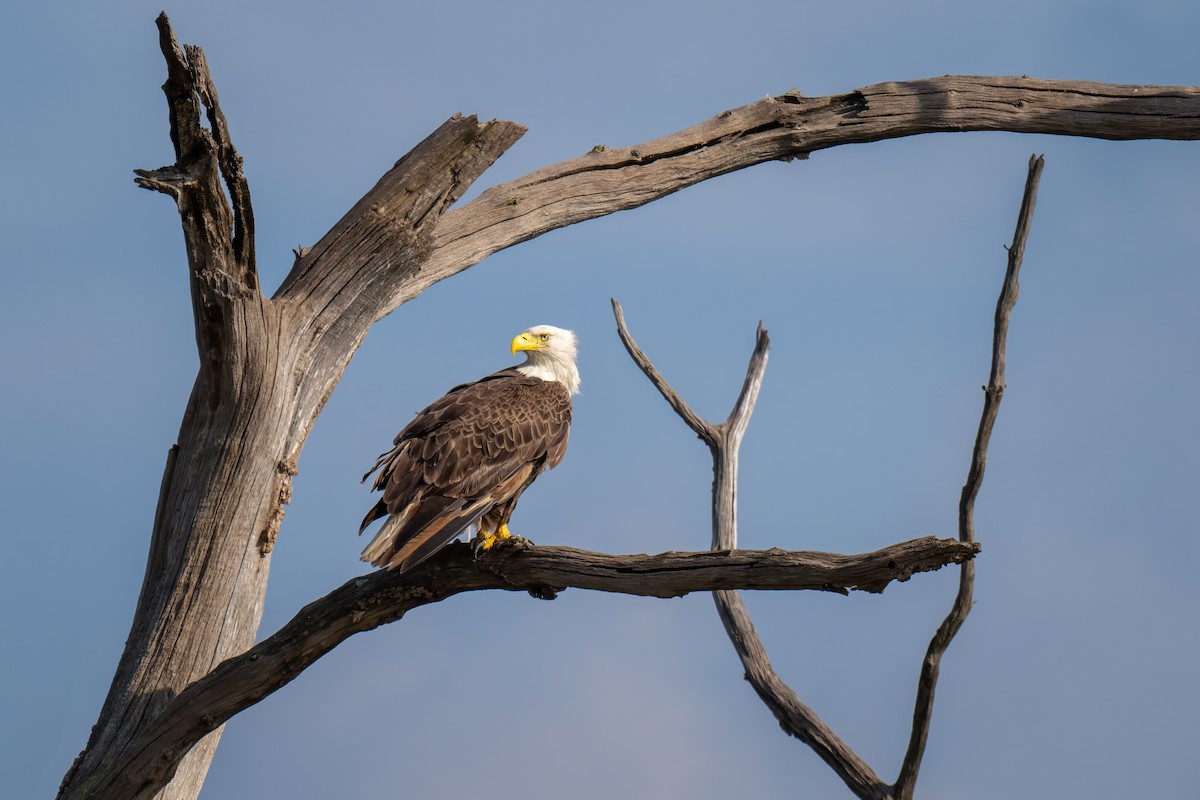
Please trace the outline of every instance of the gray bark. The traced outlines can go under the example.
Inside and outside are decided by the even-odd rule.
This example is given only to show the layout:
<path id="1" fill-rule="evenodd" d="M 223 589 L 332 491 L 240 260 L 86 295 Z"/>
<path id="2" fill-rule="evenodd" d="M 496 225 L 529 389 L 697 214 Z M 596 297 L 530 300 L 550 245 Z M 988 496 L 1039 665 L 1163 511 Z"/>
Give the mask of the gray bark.
<path id="1" fill-rule="evenodd" d="M 958 520 L 958 538 L 964 544 L 975 544 L 974 506 L 984 478 L 988 447 L 1006 385 L 1005 372 L 1007 335 L 1012 313 L 1019 294 L 1019 277 L 1034 212 L 1044 161 L 1041 156 L 1031 156 L 1029 163 L 1026 183 L 1012 243 L 1008 250 L 1007 266 L 994 317 L 992 358 L 988 383 L 984 387 L 985 398 L 967 476 L 960 497 Z M 975 573 L 974 565 L 964 562 L 960 574 L 959 587 L 950 611 L 931 639 L 919 675 L 910 742 L 894 787 L 896 800 L 912 800 L 931 723 L 935 693 L 942 657 L 972 608 Z"/>
<path id="2" fill-rule="evenodd" d="M 248 188 L 202 50 L 178 45 L 165 16 L 159 16 L 160 43 L 168 67 L 167 96 L 176 162 L 159 170 L 139 171 L 139 185 L 170 195 L 178 205 L 186 245 L 200 369 L 165 471 L 142 589 L 123 656 L 87 746 L 64 778 L 59 797 L 87 797 L 185 688 L 252 644 L 260 621 L 272 550 L 307 434 L 371 324 L 434 283 L 474 265 L 491 253 L 557 228 L 646 203 L 708 178 L 770 160 L 800 158 L 825 147 L 938 131 L 1005 130 L 1112 138 L 1200 139 L 1200 90 L 1189 87 L 1133 87 L 1013 78 L 943 78 L 870 87 L 844 95 L 810 99 L 793 92 L 728 111 L 694 127 L 629 149 L 594 148 L 590 153 L 489 190 L 460 209 L 448 210 L 474 180 L 525 131 L 515 123 L 455 116 L 399 161 L 319 243 L 301 255 L 274 297 L 263 296 L 255 267 L 253 217 Z M 162 797 L 191 798 L 198 793 L 219 735 L 219 727 L 186 760 Z"/>
<path id="3" fill-rule="evenodd" d="M 164 477 L 145 575 L 130 634 L 106 701 L 86 747 L 64 779 L 61 797 L 90 796 L 97 780 L 179 693 L 222 661 L 249 648 L 259 628 L 272 548 L 290 495 L 298 455 L 316 417 L 371 323 L 384 314 L 388 298 L 414 271 L 428 249 L 431 229 L 440 215 L 524 130 L 505 122 L 478 123 L 473 117 L 453 117 L 403 159 L 295 266 L 286 286 L 269 300 L 261 294 L 255 269 L 249 194 L 201 51 L 179 47 L 164 16 L 159 16 L 160 40 L 168 65 L 167 96 L 177 163 L 154 171 L 139 171 L 139 184 L 175 198 L 183 225 L 201 366 Z M 194 797 L 199 791 L 220 730 L 178 771 L 178 781 L 162 797 Z M 206 109 L 211 132 L 200 126 L 201 105 Z M 233 208 L 221 188 L 225 180 Z"/>
<path id="4" fill-rule="evenodd" d="M 881 592 L 890 582 L 975 557 L 979 546 L 928 536 L 857 556 L 812 552 L 746 551 L 617 556 L 562 547 L 503 548 L 476 561 L 468 545 L 453 544 L 413 571 L 401 574 L 383 570 L 351 581 L 305 608 L 280 631 L 191 684 L 147 726 L 111 769 L 106 770 L 91 787 L 91 797 L 137 800 L 151 797 L 170 777 L 190 748 L 226 720 L 287 684 L 320 657 L 352 635 L 401 619 L 409 610 L 465 592 L 494 589 L 521 591 L 549 600 L 568 587 L 655 597 L 672 597 L 730 586 L 755 589 Z"/>

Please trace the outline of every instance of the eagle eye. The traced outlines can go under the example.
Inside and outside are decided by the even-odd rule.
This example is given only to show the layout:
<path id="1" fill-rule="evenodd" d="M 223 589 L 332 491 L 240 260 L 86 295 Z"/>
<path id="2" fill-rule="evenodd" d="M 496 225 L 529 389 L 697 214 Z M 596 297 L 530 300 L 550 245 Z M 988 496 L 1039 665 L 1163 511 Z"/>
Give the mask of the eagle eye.
<path id="1" fill-rule="evenodd" d="M 540 336 L 541 341 L 545 342 L 550 340 L 551 336 L 549 333 L 541 333 Z"/>

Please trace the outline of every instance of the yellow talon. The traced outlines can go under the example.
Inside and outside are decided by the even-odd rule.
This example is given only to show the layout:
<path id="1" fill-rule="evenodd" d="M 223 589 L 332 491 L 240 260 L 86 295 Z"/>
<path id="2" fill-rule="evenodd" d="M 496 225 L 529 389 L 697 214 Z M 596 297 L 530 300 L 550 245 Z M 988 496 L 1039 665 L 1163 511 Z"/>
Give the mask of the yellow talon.
<path id="1" fill-rule="evenodd" d="M 494 534 L 484 531 L 480 531 L 473 543 L 473 547 L 476 554 L 489 551 L 501 543 L 515 537 L 520 539 L 508 529 L 507 525 L 502 525 Z"/>

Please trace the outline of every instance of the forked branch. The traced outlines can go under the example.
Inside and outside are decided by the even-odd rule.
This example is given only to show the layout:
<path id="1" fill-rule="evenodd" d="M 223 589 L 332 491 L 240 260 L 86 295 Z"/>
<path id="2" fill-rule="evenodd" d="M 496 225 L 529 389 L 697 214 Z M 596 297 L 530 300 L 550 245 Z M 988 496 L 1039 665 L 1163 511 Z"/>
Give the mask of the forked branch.
<path id="1" fill-rule="evenodd" d="M 951 610 L 930 643 L 921 670 L 909 747 L 896 782 L 889 786 L 803 702 L 775 672 L 738 591 L 716 590 L 713 594 L 722 623 L 744 667 L 746 678 L 776 717 L 784 731 L 809 745 L 839 776 L 857 796 L 866 800 L 911 800 L 932 719 L 933 699 L 942 657 L 969 612 L 973 594 L 974 562 L 962 562 L 959 590 Z M 709 446 L 714 459 L 713 514 L 713 549 L 736 547 L 736 484 L 738 448 L 758 394 L 770 344 L 760 322 L 756 348 L 739 398 L 726 422 L 717 425 L 699 418 L 661 375 L 628 332 L 620 304 L 612 300 L 619 335 L 636 364 L 682 418 Z M 1044 159 L 1031 156 L 1026 186 L 1006 272 L 995 315 L 992 362 L 983 411 L 974 446 L 968 478 L 962 490 L 959 511 L 959 542 L 976 547 L 973 519 L 974 504 L 982 482 L 989 440 L 1004 390 L 1005 349 L 1009 320 L 1018 295 L 1018 278 L 1033 212 Z"/>
<path id="2" fill-rule="evenodd" d="M 824 723 L 775 672 L 739 593 L 731 590 L 717 590 L 713 594 L 719 616 L 743 666 L 747 680 L 775 716 L 784 731 L 809 745 L 846 783 L 860 798 L 887 798 L 890 789 L 859 756 Z M 738 451 L 763 380 L 769 349 L 769 339 L 760 321 L 757 332 L 755 349 L 750 361 L 742 391 L 728 419 L 720 424 L 683 417 L 692 430 L 712 430 L 711 439 L 701 435 L 709 444 L 713 459 L 713 549 L 723 549 L 737 546 L 736 503 Z M 676 410 L 688 407 L 634 341 L 627 329 L 620 304 L 614 298 L 613 305 L 619 335 L 638 366 Z"/>

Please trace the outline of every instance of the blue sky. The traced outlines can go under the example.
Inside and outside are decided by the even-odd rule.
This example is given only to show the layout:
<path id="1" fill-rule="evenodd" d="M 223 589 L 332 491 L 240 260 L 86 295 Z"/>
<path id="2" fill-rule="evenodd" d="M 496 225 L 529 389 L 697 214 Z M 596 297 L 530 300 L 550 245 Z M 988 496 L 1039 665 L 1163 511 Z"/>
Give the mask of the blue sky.
<path id="1" fill-rule="evenodd" d="M 618 296 L 637 340 L 701 415 L 723 419 L 739 388 L 759 318 L 774 340 L 763 394 L 743 446 L 740 512 L 743 545 L 860 552 L 923 534 L 951 535 L 987 374 L 992 312 L 1031 151 L 1047 162 L 1010 339 L 1008 385 L 976 514 L 981 543 L 975 609 L 946 659 L 919 794 L 929 798 L 1188 796 L 1199 668 L 1197 458 L 1200 145 L 965 133 L 830 150 L 716 179 L 643 208 L 545 235 L 436 286 L 374 327 L 311 434 L 274 559 L 262 634 L 272 632 L 304 604 L 364 570 L 354 529 L 372 500 L 357 478 L 415 411 L 449 387 L 507 364 L 510 337 L 531 324 L 554 323 L 579 333 L 584 383 L 567 460 L 525 496 L 512 527 L 535 540 L 625 553 L 704 548 L 708 540 L 709 455 L 630 363 L 616 336 L 607 299 Z M 167 4 L 179 38 L 205 47 L 254 196 L 262 284 L 272 290 L 291 264 L 291 246 L 312 243 L 401 155 L 455 111 L 516 120 L 531 129 L 478 183 L 479 189 L 604 145 L 634 145 L 792 86 L 812 96 L 939 74 L 1009 74 L 1147 84 L 1200 84 L 1200 7 L 1187 2 L 749 3 L 531 3 Z M 0 473 L 7 531 L 0 586 L 7 656 L 0 661 L 0 768 L 12 798 L 50 795 L 94 722 L 126 635 L 142 574 L 158 480 L 197 369 L 179 221 L 168 199 L 134 187 L 131 170 L 171 162 L 154 19 L 159 3 L 7 4 L 0 13 L 0 66 L 4 314 L 0 315 Z M 780 730 L 745 682 L 707 596 L 661 601 L 568 591 L 552 604 L 500 593 L 459 597 L 347 642 L 283 690 L 230 723 L 202 797 L 722 797 L 849 796 L 824 764 Z M 955 593 L 951 570 L 891 587 L 882 597 L 754 593 L 746 599 L 779 673 L 888 780 L 903 755 L 920 656 Z"/>

